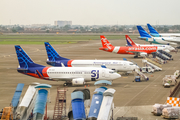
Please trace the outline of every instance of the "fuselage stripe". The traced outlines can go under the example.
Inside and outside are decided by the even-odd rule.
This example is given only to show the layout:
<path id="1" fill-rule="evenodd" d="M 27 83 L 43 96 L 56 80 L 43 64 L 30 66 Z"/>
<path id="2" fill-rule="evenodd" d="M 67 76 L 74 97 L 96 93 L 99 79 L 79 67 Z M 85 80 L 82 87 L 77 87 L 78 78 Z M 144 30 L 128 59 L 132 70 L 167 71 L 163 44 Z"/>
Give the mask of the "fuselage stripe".
<path id="1" fill-rule="evenodd" d="M 47 73 L 47 70 L 51 67 L 45 67 L 42 71 L 42 75 L 47 78 L 48 77 L 49 77 Z"/>
<path id="2" fill-rule="evenodd" d="M 71 64 L 73 60 L 69 60 L 67 63 L 68 68 L 69 67 L 73 67 L 72 66 Z"/>

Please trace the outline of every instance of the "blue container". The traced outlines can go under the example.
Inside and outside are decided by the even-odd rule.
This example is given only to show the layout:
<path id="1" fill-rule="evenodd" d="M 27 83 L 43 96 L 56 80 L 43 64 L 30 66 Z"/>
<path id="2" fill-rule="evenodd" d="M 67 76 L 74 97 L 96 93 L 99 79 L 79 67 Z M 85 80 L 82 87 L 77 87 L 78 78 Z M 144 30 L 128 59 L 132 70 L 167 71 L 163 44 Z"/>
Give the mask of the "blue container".
<path id="1" fill-rule="evenodd" d="M 19 103 L 19 99 L 21 95 L 24 85 L 23 83 L 19 83 L 16 88 L 16 90 L 12 99 L 11 103 L 13 107 L 17 107 L 18 103 Z"/>
<path id="2" fill-rule="evenodd" d="M 136 76 L 135 79 L 136 82 L 141 82 L 140 77 L 141 76 Z"/>
<path id="3" fill-rule="evenodd" d="M 44 89 L 42 89 L 38 91 L 38 94 L 36 99 L 35 106 L 33 113 L 34 114 L 35 113 L 39 113 L 43 115 L 45 110 L 47 99 L 48 91 Z"/>
<path id="4" fill-rule="evenodd" d="M 80 99 L 75 99 L 71 101 L 72 107 L 73 116 L 74 120 L 85 120 L 86 119 L 85 110 L 84 104 L 84 100 Z"/>

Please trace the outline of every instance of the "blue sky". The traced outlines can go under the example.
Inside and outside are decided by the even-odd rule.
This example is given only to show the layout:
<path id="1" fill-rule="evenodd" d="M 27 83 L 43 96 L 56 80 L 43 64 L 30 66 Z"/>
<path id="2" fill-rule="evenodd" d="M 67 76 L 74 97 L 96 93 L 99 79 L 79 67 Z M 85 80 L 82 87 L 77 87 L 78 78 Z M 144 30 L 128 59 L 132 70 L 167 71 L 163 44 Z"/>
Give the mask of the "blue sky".
<path id="1" fill-rule="evenodd" d="M 63 20 L 72 21 L 73 25 L 128 25 L 137 25 L 149 23 L 153 25 L 159 24 L 160 25 L 180 25 L 180 0 L 0 0 L 0 24 L 4 25 L 13 24 L 27 25 L 34 24 L 49 24 L 53 25 L 55 20 Z"/>

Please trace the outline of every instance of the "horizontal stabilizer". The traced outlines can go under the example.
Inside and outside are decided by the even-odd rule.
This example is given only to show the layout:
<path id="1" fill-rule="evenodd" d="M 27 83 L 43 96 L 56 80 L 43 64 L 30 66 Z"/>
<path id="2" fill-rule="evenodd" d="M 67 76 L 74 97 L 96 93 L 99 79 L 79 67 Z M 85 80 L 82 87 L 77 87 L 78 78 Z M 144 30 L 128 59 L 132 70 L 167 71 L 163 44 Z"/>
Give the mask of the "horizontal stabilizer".
<path id="1" fill-rule="evenodd" d="M 104 65 L 101 65 L 102 68 L 108 68 Z"/>
<path id="2" fill-rule="evenodd" d="M 17 68 L 18 71 L 27 71 L 29 69 Z"/>

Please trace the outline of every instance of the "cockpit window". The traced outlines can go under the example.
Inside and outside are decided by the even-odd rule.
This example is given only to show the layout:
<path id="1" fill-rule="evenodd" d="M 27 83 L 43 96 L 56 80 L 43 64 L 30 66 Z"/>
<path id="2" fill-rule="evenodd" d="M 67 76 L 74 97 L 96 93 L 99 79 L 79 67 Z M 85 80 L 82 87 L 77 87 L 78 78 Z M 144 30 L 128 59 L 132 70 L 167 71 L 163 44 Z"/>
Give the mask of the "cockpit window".
<path id="1" fill-rule="evenodd" d="M 131 63 L 130 63 L 130 65 L 135 65 Z"/>

